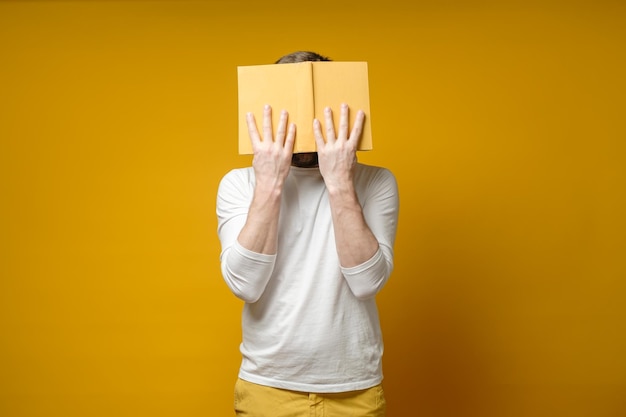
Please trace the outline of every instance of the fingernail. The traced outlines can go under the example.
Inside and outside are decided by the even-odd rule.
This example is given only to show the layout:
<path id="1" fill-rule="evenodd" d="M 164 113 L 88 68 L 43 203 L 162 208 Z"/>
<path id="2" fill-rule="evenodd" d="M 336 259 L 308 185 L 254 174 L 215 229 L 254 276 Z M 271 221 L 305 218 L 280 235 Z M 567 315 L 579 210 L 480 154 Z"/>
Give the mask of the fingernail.
<path id="1" fill-rule="evenodd" d="M 270 109 L 270 105 L 269 104 L 265 104 L 264 107 L 265 110 L 269 110 Z"/>

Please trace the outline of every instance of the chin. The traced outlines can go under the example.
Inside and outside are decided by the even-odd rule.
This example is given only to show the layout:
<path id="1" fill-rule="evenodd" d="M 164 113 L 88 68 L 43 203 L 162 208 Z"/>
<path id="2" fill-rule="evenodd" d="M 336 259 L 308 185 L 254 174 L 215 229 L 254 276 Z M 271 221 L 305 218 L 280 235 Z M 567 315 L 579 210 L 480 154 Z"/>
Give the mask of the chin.
<path id="1" fill-rule="evenodd" d="M 292 155 L 292 166 L 304 168 L 309 168 L 318 167 L 318 154 L 315 152 L 310 152 L 308 153 L 297 153 Z"/>

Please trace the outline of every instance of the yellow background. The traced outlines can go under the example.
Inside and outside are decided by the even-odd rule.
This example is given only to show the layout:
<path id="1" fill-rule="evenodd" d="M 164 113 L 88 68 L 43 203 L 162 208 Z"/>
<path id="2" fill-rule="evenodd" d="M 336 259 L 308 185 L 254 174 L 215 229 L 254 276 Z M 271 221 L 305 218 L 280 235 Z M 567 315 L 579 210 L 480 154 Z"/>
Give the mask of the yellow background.
<path id="1" fill-rule="evenodd" d="M 387 166 L 397 175 L 402 196 L 394 275 L 378 298 L 386 346 L 384 370 L 390 417 L 422 416 L 435 417 L 617 417 L 626 416 L 626 177 L 625 66 L 626 10 L 622 2 L 515 3 L 446 1 L 402 2 L 276 2 L 225 1 L 0 2 L 0 417 L 231 416 L 232 390 L 239 363 L 240 302 L 231 295 L 220 277 L 214 203 L 218 181 L 229 169 L 248 165 L 251 157 L 237 155 L 236 66 L 271 63 L 284 54 L 300 49 L 315 50 L 336 60 L 369 62 L 374 151 L 359 153 L 361 162 Z"/>

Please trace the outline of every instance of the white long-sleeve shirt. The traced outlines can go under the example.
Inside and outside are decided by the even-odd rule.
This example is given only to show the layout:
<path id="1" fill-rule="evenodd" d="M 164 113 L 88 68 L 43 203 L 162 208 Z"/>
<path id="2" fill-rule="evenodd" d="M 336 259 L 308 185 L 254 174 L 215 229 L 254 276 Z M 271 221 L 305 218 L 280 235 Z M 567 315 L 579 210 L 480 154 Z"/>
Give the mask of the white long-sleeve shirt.
<path id="1" fill-rule="evenodd" d="M 341 392 L 368 388 L 381 382 L 383 345 L 375 296 L 385 284 L 393 268 L 393 252 L 398 216 L 398 193 L 396 180 L 389 170 L 357 163 L 355 174 L 355 188 L 367 223 L 379 243 L 379 248 L 372 258 L 355 267 L 344 268 L 339 264 L 327 191 L 319 169 L 292 167 L 284 185 L 280 210 L 277 253 L 273 255 L 255 253 L 241 246 L 237 238 L 246 221 L 255 186 L 254 172 L 252 168 L 235 169 L 226 174 L 220 183 L 217 202 L 218 232 L 222 247 L 221 266 L 225 282 L 235 295 L 245 301 L 242 318 L 243 339 L 240 347 L 242 358 L 239 377 L 251 382 L 274 387 L 307 392 Z"/>

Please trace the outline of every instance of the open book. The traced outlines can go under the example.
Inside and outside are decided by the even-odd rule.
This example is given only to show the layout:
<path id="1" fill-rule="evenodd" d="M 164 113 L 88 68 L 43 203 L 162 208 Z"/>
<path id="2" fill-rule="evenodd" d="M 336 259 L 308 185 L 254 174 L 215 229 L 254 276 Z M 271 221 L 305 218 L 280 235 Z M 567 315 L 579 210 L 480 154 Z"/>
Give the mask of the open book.
<path id="1" fill-rule="evenodd" d="M 296 123 L 296 138 L 293 153 L 316 152 L 316 146 L 313 130 L 313 121 L 316 117 L 322 124 L 322 130 L 325 136 L 325 121 L 323 111 L 328 105 L 333 111 L 333 118 L 336 134 L 338 130 L 341 103 L 347 103 L 350 110 L 350 129 L 351 131 L 358 110 L 363 110 L 366 116 L 358 150 L 372 150 L 372 144 L 369 101 L 368 69 L 366 62 L 320 62 L 310 62 L 248 66 L 238 66 L 238 86 L 239 154 L 253 154 L 246 121 L 246 113 L 250 112 L 254 113 L 258 129 L 262 137 L 263 105 L 268 104 L 272 107 L 273 127 L 275 133 L 278 124 L 281 110 L 286 109 L 289 114 L 288 123 Z"/>

